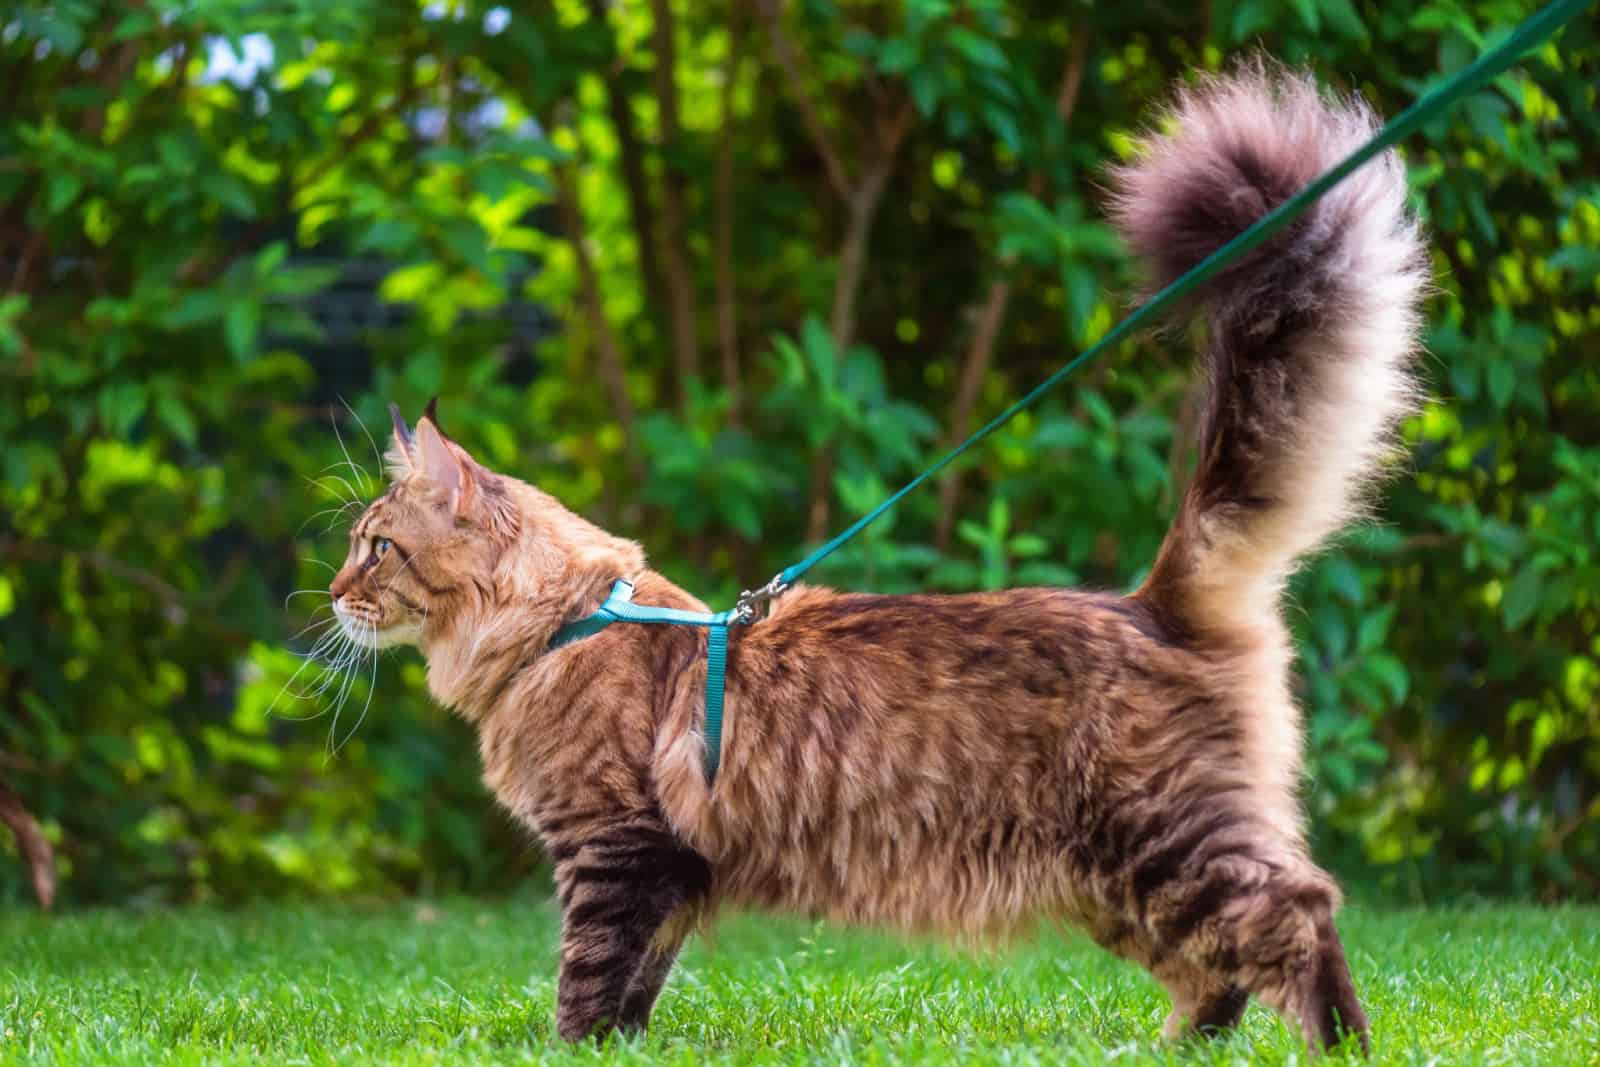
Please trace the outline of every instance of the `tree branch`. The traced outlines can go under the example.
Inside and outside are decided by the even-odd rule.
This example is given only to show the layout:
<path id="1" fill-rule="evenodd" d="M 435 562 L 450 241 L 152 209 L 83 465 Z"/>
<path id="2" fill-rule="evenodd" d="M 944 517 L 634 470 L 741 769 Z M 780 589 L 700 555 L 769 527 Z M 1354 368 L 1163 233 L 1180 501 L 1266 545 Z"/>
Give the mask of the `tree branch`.
<path id="1" fill-rule="evenodd" d="M 873 158 L 866 167 L 859 185 L 853 189 L 847 201 L 849 215 L 845 237 L 841 245 L 839 270 L 836 276 L 830 328 L 836 351 L 842 351 L 853 343 L 856 329 L 856 305 L 866 263 L 866 255 L 875 218 L 894 168 L 898 151 L 909 129 L 914 110 L 911 100 L 905 99 L 892 115 L 879 123 L 879 137 Z"/>
<path id="2" fill-rule="evenodd" d="M 835 352 L 844 352 L 855 340 L 859 294 L 865 274 L 871 234 L 882 199 L 894 171 L 897 155 L 915 117 L 915 108 L 909 96 L 890 106 L 890 95 L 878 91 L 871 94 L 878 107 L 859 181 L 852 181 L 808 91 L 802 61 L 783 27 L 784 0 L 750 0 L 765 24 L 775 60 L 783 74 L 788 93 L 823 165 L 830 187 L 846 209 L 847 221 L 840 248 L 830 318 L 830 332 Z M 826 532 L 830 512 L 833 459 L 831 447 L 823 447 L 813 456 L 808 492 L 807 537 L 816 541 Z"/>
<path id="3" fill-rule="evenodd" d="M 893 171 L 900 146 L 909 131 L 915 111 L 912 101 L 907 97 L 887 116 L 879 114 L 877 143 L 859 184 L 847 199 L 848 223 L 840 251 L 829 330 L 835 354 L 843 354 L 855 341 L 859 295 L 865 272 L 872 228 Z M 833 455 L 831 447 L 823 447 L 813 457 L 808 494 L 807 538 L 818 541 L 826 534 L 831 514 Z"/>
<path id="4" fill-rule="evenodd" d="M 120 578 L 154 595 L 169 607 L 189 614 L 189 603 L 184 593 L 157 575 L 96 549 L 71 548 L 37 541 L 22 541 L 0 537 L 0 555 L 35 561 L 57 560 L 73 555 L 94 569 Z"/>
<path id="5" fill-rule="evenodd" d="M 623 181 L 638 248 L 640 269 L 649 303 L 658 324 L 662 322 L 668 300 L 657 248 L 658 225 L 650 196 L 643 152 L 633 111 L 621 78 L 621 61 L 604 75 L 608 111 L 617 136 Z M 588 0 L 589 17 L 600 24 L 608 23 L 606 0 Z"/>
<path id="6" fill-rule="evenodd" d="M 729 422 L 736 427 L 740 424 L 742 406 L 737 315 L 737 296 L 734 266 L 735 176 L 734 144 L 737 120 L 735 96 L 744 40 L 744 25 L 735 13 L 729 29 L 729 41 L 721 94 L 721 124 L 715 168 L 715 207 L 714 230 L 717 323 L 721 376 L 729 397 Z"/>
<path id="7" fill-rule="evenodd" d="M 991 284 L 977 317 L 970 345 L 963 361 L 942 448 L 952 448 L 967 435 L 983 381 L 992 365 L 994 351 L 1007 314 L 1011 289 L 1010 271 L 1014 263 L 1015 255 L 1002 257 L 999 274 Z M 1056 99 L 1056 114 L 1063 127 L 1069 124 L 1076 105 L 1085 68 L 1090 40 L 1089 32 L 1080 29 L 1072 34 L 1071 48 Z M 959 496 L 961 475 L 959 466 L 952 466 L 940 480 L 938 517 L 935 534 L 935 544 L 941 551 L 948 546 Z M 1035 170 L 1030 176 L 1026 188 L 1028 195 L 1037 199 L 1045 190 L 1046 178 L 1043 171 Z"/>
<path id="8" fill-rule="evenodd" d="M 642 482 L 644 471 L 636 446 L 635 412 L 626 388 L 625 365 L 621 349 L 606 317 L 598 276 L 587 245 L 587 233 L 574 177 L 569 167 L 558 167 L 554 172 L 558 207 L 566 237 L 573 247 L 580 284 L 580 296 L 590 328 L 591 342 L 598 366 L 599 374 L 608 396 L 613 414 L 622 432 L 626 466 L 632 478 Z"/>
<path id="9" fill-rule="evenodd" d="M 699 355 L 696 340 L 696 313 L 693 274 L 687 244 L 687 181 L 673 155 L 682 147 L 676 80 L 675 26 L 670 0 L 651 0 L 653 23 L 652 35 L 663 163 L 661 249 L 667 290 L 669 318 L 680 405 L 687 405 L 689 383 L 699 376 Z"/>
<path id="10" fill-rule="evenodd" d="M 783 72 L 792 101 L 823 164 L 829 183 L 840 200 L 848 202 L 853 194 L 852 183 L 820 117 L 814 102 L 806 91 L 801 62 L 782 25 L 783 0 L 754 0 L 754 6 L 766 25 L 774 56 Z"/>
<path id="11" fill-rule="evenodd" d="M 53 849 L 35 819 L 12 790 L 0 782 L 0 821 L 7 825 L 15 837 L 19 851 L 28 865 L 35 893 L 42 908 L 48 910 L 52 905 L 56 889 L 56 880 Z"/>

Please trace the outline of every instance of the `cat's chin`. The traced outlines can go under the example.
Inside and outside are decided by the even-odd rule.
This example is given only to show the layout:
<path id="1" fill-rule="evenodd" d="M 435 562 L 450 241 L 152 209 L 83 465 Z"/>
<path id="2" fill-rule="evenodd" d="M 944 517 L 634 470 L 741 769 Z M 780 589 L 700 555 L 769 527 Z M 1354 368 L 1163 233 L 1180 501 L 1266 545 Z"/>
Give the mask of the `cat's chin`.
<path id="1" fill-rule="evenodd" d="M 421 624 L 409 622 L 379 629 L 364 623 L 345 613 L 336 610 L 344 635 L 354 644 L 370 650 L 379 650 L 404 645 L 419 645 L 421 636 Z"/>

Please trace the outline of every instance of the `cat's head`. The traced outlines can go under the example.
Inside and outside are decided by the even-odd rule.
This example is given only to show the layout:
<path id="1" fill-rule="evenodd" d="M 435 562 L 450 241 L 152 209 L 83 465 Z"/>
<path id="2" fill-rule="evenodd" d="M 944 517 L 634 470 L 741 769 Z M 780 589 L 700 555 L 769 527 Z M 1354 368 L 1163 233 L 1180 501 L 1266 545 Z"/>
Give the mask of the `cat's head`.
<path id="1" fill-rule="evenodd" d="M 556 625 L 599 584 L 634 574 L 644 563 L 637 546 L 604 533 L 531 486 L 489 470 L 440 431 L 432 402 L 412 432 L 391 404 L 394 428 L 387 461 L 391 483 L 352 526 L 347 559 L 330 586 L 334 610 L 347 636 L 366 648 L 419 643 L 473 615 L 487 619 L 496 608 L 514 602 L 524 614 L 549 615 Z"/>

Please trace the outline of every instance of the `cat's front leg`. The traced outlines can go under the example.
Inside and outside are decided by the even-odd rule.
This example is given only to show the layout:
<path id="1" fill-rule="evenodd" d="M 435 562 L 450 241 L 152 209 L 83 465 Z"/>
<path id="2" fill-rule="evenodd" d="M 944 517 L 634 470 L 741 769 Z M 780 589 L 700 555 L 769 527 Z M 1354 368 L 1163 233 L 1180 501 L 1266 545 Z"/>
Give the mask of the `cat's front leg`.
<path id="1" fill-rule="evenodd" d="M 556 877 L 564 915 L 556 1029 L 561 1037 L 572 1042 L 592 1035 L 600 1039 L 619 1025 L 630 1031 L 642 1030 L 676 952 L 660 953 L 656 938 L 669 918 L 708 895 L 711 869 L 704 858 L 680 842 L 658 819 L 632 819 L 586 835 L 581 845 L 563 850 L 568 857 L 557 864 Z"/>
<path id="2" fill-rule="evenodd" d="M 646 1030 L 655 1003 L 675 963 L 681 943 L 670 943 L 663 945 L 659 936 L 656 941 L 646 952 L 640 966 L 626 989 L 621 1005 L 618 1025 L 625 1034 L 641 1033 Z"/>

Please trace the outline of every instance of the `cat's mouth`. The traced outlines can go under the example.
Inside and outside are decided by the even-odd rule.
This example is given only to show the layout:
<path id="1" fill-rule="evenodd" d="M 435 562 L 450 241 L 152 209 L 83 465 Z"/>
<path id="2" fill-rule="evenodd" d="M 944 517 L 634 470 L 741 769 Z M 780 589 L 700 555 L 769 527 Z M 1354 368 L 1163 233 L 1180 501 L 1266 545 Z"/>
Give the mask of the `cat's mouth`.
<path id="1" fill-rule="evenodd" d="M 364 603 L 347 604 L 342 601 L 334 601 L 334 613 L 346 638 L 362 648 L 376 650 L 407 644 L 416 645 L 420 640 L 421 626 L 408 620 L 384 626 L 379 608 Z"/>

